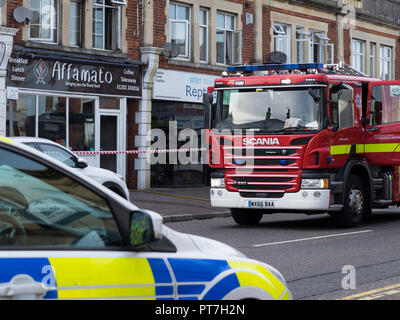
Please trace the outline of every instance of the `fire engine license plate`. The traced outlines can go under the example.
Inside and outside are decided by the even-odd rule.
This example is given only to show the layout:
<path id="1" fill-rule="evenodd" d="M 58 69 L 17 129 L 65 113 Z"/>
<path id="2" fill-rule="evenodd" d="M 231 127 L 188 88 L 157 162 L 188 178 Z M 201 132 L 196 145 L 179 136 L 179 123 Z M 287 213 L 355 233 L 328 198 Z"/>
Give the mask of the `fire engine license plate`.
<path id="1" fill-rule="evenodd" d="M 251 208 L 274 208 L 275 206 L 275 202 L 273 201 L 260 201 L 256 200 L 258 201 L 248 201 L 248 207 Z"/>

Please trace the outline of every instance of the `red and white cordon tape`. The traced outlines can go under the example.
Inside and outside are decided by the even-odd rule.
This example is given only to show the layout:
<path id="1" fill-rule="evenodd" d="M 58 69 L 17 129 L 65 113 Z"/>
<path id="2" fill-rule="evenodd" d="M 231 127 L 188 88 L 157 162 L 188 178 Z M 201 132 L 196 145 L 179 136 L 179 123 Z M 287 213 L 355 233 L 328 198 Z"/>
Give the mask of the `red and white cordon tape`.
<path id="1" fill-rule="evenodd" d="M 115 155 L 128 154 L 126 155 L 133 154 L 142 154 L 153 153 L 151 154 L 158 153 L 167 153 L 194 152 L 205 151 L 208 149 L 206 148 L 189 148 L 185 149 L 161 149 L 163 150 L 155 149 L 140 150 L 110 151 L 73 151 L 74 154 L 79 155 Z"/>

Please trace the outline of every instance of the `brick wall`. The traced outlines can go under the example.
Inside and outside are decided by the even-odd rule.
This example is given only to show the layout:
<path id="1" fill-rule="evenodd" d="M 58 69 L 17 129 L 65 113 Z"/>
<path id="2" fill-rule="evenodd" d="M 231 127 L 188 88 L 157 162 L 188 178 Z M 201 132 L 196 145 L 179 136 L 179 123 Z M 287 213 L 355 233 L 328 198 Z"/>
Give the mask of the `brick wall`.
<path id="1" fill-rule="evenodd" d="M 131 0 L 127 2 L 126 10 L 127 24 L 126 35 L 127 47 L 128 55 L 130 59 L 137 60 L 141 59 L 140 51 L 139 49 L 142 43 L 143 29 L 142 17 L 143 11 L 143 5 L 139 4 L 137 0 Z"/>
<path id="2" fill-rule="evenodd" d="M 22 6 L 23 6 L 23 1 L 21 0 L 7 0 L 7 24 L 6 26 L 11 28 L 20 29 L 20 30 L 16 35 L 14 39 L 14 43 L 17 44 L 21 44 L 22 42 L 22 33 L 21 31 L 24 25 L 23 23 L 19 23 L 15 21 L 12 14 L 15 8 Z"/>
<path id="3" fill-rule="evenodd" d="M 270 46 L 271 40 L 271 35 L 270 31 L 272 22 L 271 21 L 270 9 L 268 5 L 263 5 L 262 8 L 262 52 L 263 62 L 267 61 L 267 59 L 269 55 L 271 50 Z"/>
<path id="4" fill-rule="evenodd" d="M 127 150 L 132 150 L 136 149 L 135 144 L 135 137 L 138 133 L 138 126 L 135 122 L 135 114 L 138 110 L 139 102 L 140 101 L 132 99 L 128 99 L 127 102 Z M 126 180 L 128 187 L 136 189 L 137 183 L 137 172 L 134 167 L 135 158 L 137 158 L 137 155 L 127 155 L 127 175 Z"/>

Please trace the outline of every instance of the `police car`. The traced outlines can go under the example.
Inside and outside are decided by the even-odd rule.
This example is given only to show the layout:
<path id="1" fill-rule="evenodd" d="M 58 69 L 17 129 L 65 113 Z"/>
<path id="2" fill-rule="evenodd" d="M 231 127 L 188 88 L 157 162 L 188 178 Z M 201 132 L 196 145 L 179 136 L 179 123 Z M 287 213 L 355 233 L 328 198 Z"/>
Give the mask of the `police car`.
<path id="1" fill-rule="evenodd" d="M 150 211 L 142 210 L 90 178 L 83 178 L 69 167 L 38 151 L 0 136 L 0 299 L 200 299 L 212 300 L 223 299 L 270 299 L 283 300 L 292 298 L 282 275 L 273 267 L 247 258 L 240 252 L 222 243 L 206 238 L 177 232 L 162 224 L 162 216 Z"/>
<path id="2" fill-rule="evenodd" d="M 48 139 L 31 137 L 12 137 L 11 140 L 22 143 L 45 153 L 69 166 L 78 172 L 90 177 L 110 189 L 126 199 L 129 200 L 129 191 L 124 181 L 122 176 L 109 170 L 104 169 L 91 166 L 88 166 L 86 160 L 78 157 L 68 149 Z"/>

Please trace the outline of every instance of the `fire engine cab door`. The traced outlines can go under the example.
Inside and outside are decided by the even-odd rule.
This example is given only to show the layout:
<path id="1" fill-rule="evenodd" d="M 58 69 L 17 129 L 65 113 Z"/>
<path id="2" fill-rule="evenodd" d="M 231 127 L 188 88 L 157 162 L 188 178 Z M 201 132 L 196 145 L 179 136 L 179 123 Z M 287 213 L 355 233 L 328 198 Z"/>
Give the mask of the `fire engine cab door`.
<path id="1" fill-rule="evenodd" d="M 400 81 L 377 81 L 369 83 L 366 116 L 369 121 L 365 127 L 364 136 L 364 155 L 374 164 L 380 166 L 400 165 Z"/>
<path id="2" fill-rule="evenodd" d="M 363 144 L 362 131 L 362 127 L 360 123 L 361 117 L 361 102 L 362 92 L 361 87 L 357 86 L 347 85 L 347 87 L 343 87 L 338 92 L 334 92 L 331 88 L 331 100 L 336 101 L 336 107 L 334 113 L 334 123 L 338 126 L 338 130 L 331 133 L 330 142 L 330 150 L 333 161 L 333 165 L 338 168 L 344 167 L 349 157 L 356 154 L 358 150 L 358 146 Z"/>

